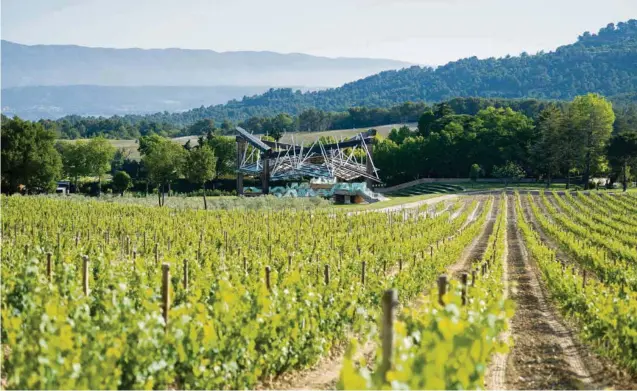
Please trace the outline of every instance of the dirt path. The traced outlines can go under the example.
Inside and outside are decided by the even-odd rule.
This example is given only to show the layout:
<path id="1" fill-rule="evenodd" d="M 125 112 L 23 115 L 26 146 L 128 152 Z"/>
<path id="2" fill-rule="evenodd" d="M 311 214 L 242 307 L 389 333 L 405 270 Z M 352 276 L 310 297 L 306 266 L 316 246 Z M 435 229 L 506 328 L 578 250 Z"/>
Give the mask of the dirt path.
<path id="1" fill-rule="evenodd" d="M 454 220 L 462 214 L 467 207 L 468 207 L 469 203 L 470 202 L 466 201 L 462 203 L 462 204 L 450 217 L 451 220 Z"/>
<path id="2" fill-rule="evenodd" d="M 561 323 L 560 318 L 550 304 L 538 277 L 539 273 L 536 266 L 527 253 L 517 227 L 514 205 L 515 199 L 511 195 L 508 201 L 507 235 L 509 278 L 518 287 L 510 292 L 517 305 L 516 312 L 512 320 L 511 329 L 514 345 L 510 352 L 506 366 L 505 384 L 507 389 L 569 389 L 596 388 L 590 373 L 583 360 L 569 330 Z"/>
<path id="3" fill-rule="evenodd" d="M 376 212 L 388 212 L 399 211 L 403 209 L 416 208 L 426 204 L 432 204 L 437 203 L 442 201 L 454 199 L 459 196 L 455 194 L 448 194 L 444 195 L 404 204 L 383 208 L 369 210 Z"/>
<path id="4" fill-rule="evenodd" d="M 460 229 L 460 230 L 464 230 L 468 225 L 474 221 L 481 210 L 482 204 L 483 206 L 483 201 L 478 200 L 478 202 L 476 206 L 471 213 L 467 218 L 467 219 L 462 225 Z"/>
<path id="5" fill-rule="evenodd" d="M 488 239 L 493 231 L 495 222 L 499 207 L 498 202 L 498 197 L 496 197 L 493 202 L 489 211 L 486 221 L 480 234 L 476 236 L 472 242 L 466 247 L 458 261 L 447 269 L 447 273 L 454 279 L 458 279 L 463 272 L 468 272 L 474 260 L 481 259 L 487 248 Z M 468 219 L 466 224 L 475 219 L 477 215 L 479 215 L 480 204 L 479 204 Z M 486 200 L 481 203 L 483 206 Z"/>
<path id="6" fill-rule="evenodd" d="M 258 389 L 285 390 L 332 390 L 336 389 L 344 356 L 344 346 L 334 350 L 330 357 L 326 357 L 322 359 L 313 367 L 305 370 L 288 372 L 283 374 L 278 378 L 270 382 L 262 384 Z M 367 341 L 359 350 L 355 356 L 355 358 L 365 357 L 367 362 L 371 362 L 374 356 L 376 345 L 371 341 Z"/>

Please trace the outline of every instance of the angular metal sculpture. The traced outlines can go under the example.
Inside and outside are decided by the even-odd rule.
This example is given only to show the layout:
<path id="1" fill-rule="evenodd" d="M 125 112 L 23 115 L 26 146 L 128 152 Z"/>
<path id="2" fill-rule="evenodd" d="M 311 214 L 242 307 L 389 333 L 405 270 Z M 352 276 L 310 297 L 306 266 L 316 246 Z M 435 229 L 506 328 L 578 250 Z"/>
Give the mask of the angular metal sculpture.
<path id="1" fill-rule="evenodd" d="M 262 194 L 268 194 L 270 180 L 298 180 L 305 177 L 318 178 L 333 178 L 339 181 L 350 181 L 360 178 L 365 178 L 369 189 L 373 182 L 380 182 L 378 171 L 373 162 L 372 153 L 372 146 L 374 141 L 375 129 L 360 133 L 350 138 L 333 143 L 327 144 L 318 139 L 309 146 L 265 141 L 261 140 L 240 127 L 236 127 L 236 140 L 238 144 L 237 165 L 237 189 L 239 194 L 243 194 L 243 174 L 261 176 L 262 186 Z"/>

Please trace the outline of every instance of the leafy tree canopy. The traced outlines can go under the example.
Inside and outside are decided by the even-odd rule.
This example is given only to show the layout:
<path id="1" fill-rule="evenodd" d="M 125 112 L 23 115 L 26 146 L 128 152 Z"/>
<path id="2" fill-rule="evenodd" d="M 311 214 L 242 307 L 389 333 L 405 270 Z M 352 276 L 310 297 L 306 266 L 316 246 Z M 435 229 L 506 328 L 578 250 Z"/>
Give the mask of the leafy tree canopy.
<path id="1" fill-rule="evenodd" d="M 18 118 L 10 119 L 2 117 L 1 154 L 2 191 L 12 193 L 20 190 L 20 185 L 24 186 L 27 192 L 49 191 L 55 189 L 55 180 L 61 176 L 62 168 L 62 161 L 59 153 L 55 147 L 55 137 L 54 133 L 45 129 L 41 124 L 22 120 Z"/>
<path id="2" fill-rule="evenodd" d="M 113 177 L 112 182 L 113 190 L 118 193 L 120 193 L 123 197 L 123 193 L 132 185 L 132 181 L 130 175 L 123 171 L 117 171 Z"/>

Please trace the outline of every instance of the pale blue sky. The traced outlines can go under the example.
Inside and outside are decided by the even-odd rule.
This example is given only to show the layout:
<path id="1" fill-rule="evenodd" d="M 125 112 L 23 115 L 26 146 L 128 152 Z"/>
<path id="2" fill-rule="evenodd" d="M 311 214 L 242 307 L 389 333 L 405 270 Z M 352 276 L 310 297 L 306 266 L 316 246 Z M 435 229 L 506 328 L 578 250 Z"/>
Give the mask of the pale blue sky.
<path id="1" fill-rule="evenodd" d="M 223 51 L 246 50 L 267 50 L 287 53 L 299 52 L 332 57 L 366 57 L 399 59 L 416 63 L 436 65 L 460 58 L 476 55 L 481 58 L 493 56 L 516 55 L 523 51 L 554 50 L 557 46 L 573 42 L 584 30 L 594 32 L 609 23 L 637 18 L 637 0 L 323 0 L 317 1 L 295 0 L 2 0 L 1 38 L 27 44 L 75 44 L 88 46 L 157 48 L 176 47 Z"/>

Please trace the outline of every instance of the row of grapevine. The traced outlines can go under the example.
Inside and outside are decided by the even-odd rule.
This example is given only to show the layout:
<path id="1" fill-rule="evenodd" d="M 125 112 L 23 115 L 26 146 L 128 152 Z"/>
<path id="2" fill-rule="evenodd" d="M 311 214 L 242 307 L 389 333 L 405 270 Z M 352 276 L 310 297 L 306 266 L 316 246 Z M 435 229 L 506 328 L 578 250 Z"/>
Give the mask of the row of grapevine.
<path id="1" fill-rule="evenodd" d="M 545 194 L 540 195 L 543 206 L 554 219 L 557 222 L 562 226 L 587 242 L 591 246 L 597 246 L 606 251 L 611 257 L 632 262 L 637 264 L 637 250 L 632 246 L 627 244 L 621 239 L 622 235 L 618 233 L 612 236 L 607 236 L 589 228 L 584 227 L 573 220 L 564 213 L 560 213 L 548 200 Z M 600 225 L 593 223 L 589 225 L 595 227 Z"/>
<path id="2" fill-rule="evenodd" d="M 507 299 L 503 282 L 506 228 L 506 199 L 502 196 L 496 225 L 488 240 L 487 249 L 482 258 L 473 264 L 471 276 L 466 275 L 459 281 L 452 281 L 446 286 L 446 278 L 440 278 L 437 291 L 432 285 L 428 295 L 416 305 L 403 308 L 392 325 L 393 344 L 390 356 L 378 355 L 372 372 L 364 364 L 353 359 L 356 351 L 356 342 L 350 346 L 340 377 L 340 386 L 345 389 L 383 389 L 389 387 L 396 389 L 467 389 L 484 387 L 485 370 L 492 355 L 506 350 L 508 342 L 496 338 L 508 328 L 508 320 L 513 316 L 513 303 Z M 474 226 L 461 235 L 456 244 L 456 251 L 449 254 L 457 259 L 462 251 L 477 234 L 480 227 Z"/>
<path id="3" fill-rule="evenodd" d="M 82 203 L 35 197 L 4 197 L 2 221 L 2 342 L 8 348 L 3 365 L 10 388 L 128 389 L 173 387 L 180 388 L 233 388 L 254 387 L 259 381 L 286 371 L 309 366 L 352 332 L 365 336 L 378 318 L 382 291 L 391 288 L 399 289 L 404 300 L 411 300 L 432 283 L 484 223 L 487 207 L 470 225 L 468 219 L 477 206 L 474 201 L 454 220 L 448 210 L 431 219 L 417 213 L 412 215 L 374 213 L 351 216 L 331 211 L 214 211 L 175 210 L 93 202 Z"/>
<path id="4" fill-rule="evenodd" d="M 573 221 L 579 224 L 584 228 L 598 233 L 602 235 L 615 237 L 624 244 L 628 246 L 633 246 L 637 245 L 637 239 L 634 234 L 637 234 L 637 227 L 635 227 L 617 222 L 611 217 L 601 215 L 576 202 L 570 194 L 564 196 L 568 202 L 558 195 L 554 193 L 552 198 L 561 212 L 573 217 Z"/>
<path id="5" fill-rule="evenodd" d="M 633 370 L 637 370 L 637 341 L 635 337 L 637 333 L 637 294 L 633 291 L 623 291 L 621 285 L 610 281 L 602 282 L 592 279 L 587 280 L 585 274 L 567 272 L 553 250 L 542 242 L 538 233 L 532 229 L 522 212 L 521 199 L 516 194 L 516 204 L 518 224 L 530 254 L 538 265 L 553 298 L 558 302 L 564 313 L 576 323 L 583 339 L 596 348 L 599 353 L 617 360 Z M 533 205 L 532 197 L 528 195 L 527 201 Z M 534 212 L 538 217 L 538 209 Z"/>
<path id="6" fill-rule="evenodd" d="M 586 195 L 579 193 L 576 198 L 581 203 L 587 206 L 598 214 L 605 216 L 629 226 L 637 226 L 637 222 L 630 218 L 629 212 L 618 204 L 618 200 L 615 195 L 608 195 L 602 196 L 593 193 Z M 629 198 L 625 196 L 627 200 Z"/>
<path id="7" fill-rule="evenodd" d="M 624 214 L 628 211 L 625 206 L 623 207 L 617 202 L 619 198 L 625 196 L 617 195 L 603 195 L 605 196 L 593 193 L 588 194 L 589 202 L 594 205 L 598 208 L 602 208 L 609 214 Z M 628 206 L 632 209 L 635 208 L 632 206 Z M 635 210 L 628 210 L 633 212 Z M 628 199 L 628 197 L 625 198 Z"/>
<path id="8" fill-rule="evenodd" d="M 566 215 L 560 214 L 553 208 L 549 208 L 548 216 L 541 212 L 533 199 L 528 199 L 534 217 L 544 232 L 550 237 L 578 263 L 578 268 L 590 270 L 601 281 L 625 285 L 632 290 L 637 290 L 637 273 L 631 263 L 617 257 L 605 248 L 596 245 L 587 239 L 586 230 L 583 235 L 581 231 L 572 232 L 568 227 L 577 226 Z M 563 210 L 571 211 L 563 203 Z M 547 202 L 545 197 L 542 202 Z M 571 212 L 573 216 L 577 212 Z M 565 222 L 569 222 L 568 226 Z"/>
<path id="9" fill-rule="evenodd" d="M 615 196 L 605 195 L 605 199 L 606 198 L 623 208 L 627 211 L 631 213 L 637 213 L 637 198 L 633 197 L 629 195 L 623 196 Z"/>
<path id="10" fill-rule="evenodd" d="M 586 214 L 588 218 L 605 225 L 621 233 L 628 233 L 637 234 L 637 228 L 630 219 L 622 219 L 616 214 L 607 214 L 609 210 L 600 211 L 599 207 L 599 203 L 593 202 L 592 203 L 595 207 L 591 206 L 591 203 L 586 203 L 586 201 L 590 201 L 590 197 L 583 196 L 577 197 L 572 196 L 570 193 L 566 193 L 564 196 L 575 209 L 581 213 Z M 610 200 L 608 201 L 612 202 L 614 201 Z"/>

